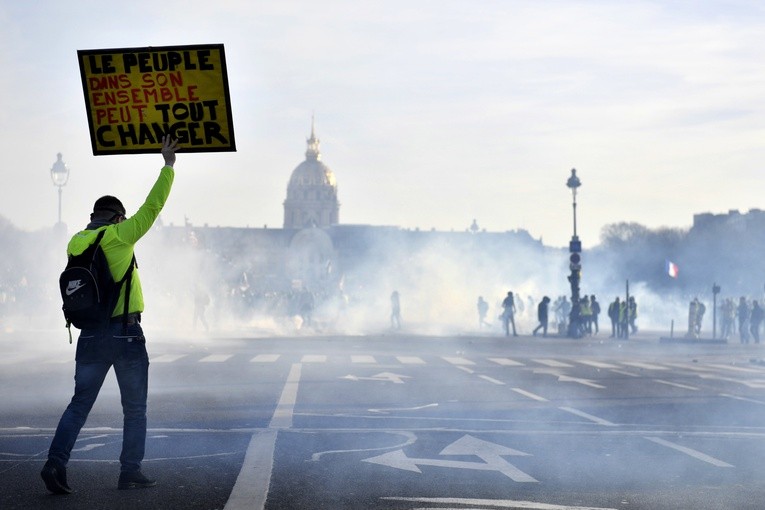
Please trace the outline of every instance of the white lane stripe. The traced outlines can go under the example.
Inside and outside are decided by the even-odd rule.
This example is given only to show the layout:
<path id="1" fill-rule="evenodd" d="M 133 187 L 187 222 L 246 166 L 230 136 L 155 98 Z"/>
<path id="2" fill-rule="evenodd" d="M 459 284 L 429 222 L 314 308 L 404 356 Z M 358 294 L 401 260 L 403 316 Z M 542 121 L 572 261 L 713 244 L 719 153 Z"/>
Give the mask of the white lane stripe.
<path id="1" fill-rule="evenodd" d="M 215 355 L 210 355 L 203 358 L 198 361 L 203 362 L 213 362 L 215 363 L 224 362 L 231 358 L 234 355 L 226 354 L 217 354 Z"/>
<path id="2" fill-rule="evenodd" d="M 591 507 L 562 505 L 518 500 L 481 499 L 469 498 L 438 498 L 416 497 L 382 497 L 383 500 L 398 501 L 420 503 L 437 504 L 439 508 L 443 508 L 439 505 L 457 505 L 461 508 L 468 508 L 481 507 L 539 510 L 618 510 L 610 507 Z M 446 510 L 448 507 L 442 507 Z"/>
<path id="3" fill-rule="evenodd" d="M 302 364 L 293 364 L 289 373 L 279 401 L 273 415 L 268 429 L 253 435 L 245 455 L 242 467 L 226 504 L 223 510 L 264 510 L 267 499 L 273 467 L 276 440 L 279 429 L 286 429 L 291 427 L 301 373 Z"/>
<path id="4" fill-rule="evenodd" d="M 376 359 L 372 356 L 370 355 L 351 355 L 351 362 L 354 363 L 366 363 L 373 364 L 377 363 Z"/>
<path id="5" fill-rule="evenodd" d="M 619 374 L 628 376 L 633 377 L 640 377 L 640 375 L 629 372 L 622 370 L 615 369 L 611 369 L 611 372 L 617 373 Z"/>
<path id="6" fill-rule="evenodd" d="M 454 365 L 475 365 L 475 363 L 474 362 L 461 357 L 442 357 L 442 359 Z"/>
<path id="7" fill-rule="evenodd" d="M 322 363 L 327 361 L 327 356 L 325 355 L 304 355 L 301 359 L 301 363 Z"/>
<path id="8" fill-rule="evenodd" d="M 461 366 L 456 366 L 456 368 L 461 370 L 469 374 L 473 374 L 475 371 L 467 367 Z"/>
<path id="9" fill-rule="evenodd" d="M 758 400 L 739 396 L 728 394 L 720 394 L 720 396 L 733 399 L 749 402 L 754 403 L 761 405 L 765 405 L 765 401 Z"/>
<path id="10" fill-rule="evenodd" d="M 511 390 L 529 398 L 539 401 L 543 402 L 547 402 L 549 400 L 548 399 L 524 390 L 519 388 L 511 388 Z"/>
<path id="11" fill-rule="evenodd" d="M 405 364 L 425 364 L 425 361 L 420 358 L 421 357 L 413 356 L 396 356 L 396 358 L 400 363 Z"/>
<path id="12" fill-rule="evenodd" d="M 279 354 L 259 354 L 251 359 L 250 362 L 261 363 L 269 363 L 277 361 L 281 355 Z"/>
<path id="13" fill-rule="evenodd" d="M 652 364 L 643 362 L 620 362 L 624 365 L 633 367 L 640 368 L 647 370 L 668 370 L 668 368 L 666 367 Z"/>
<path id="14" fill-rule="evenodd" d="M 297 399 L 298 388 L 301 375 L 302 365 L 298 363 L 292 365 L 280 398 L 273 415 L 268 428 L 284 429 L 291 428 L 295 404 Z"/>
<path id="15" fill-rule="evenodd" d="M 619 368 L 618 366 L 611 364 L 598 361 L 590 360 L 577 360 L 578 363 L 590 366 L 597 368 L 610 369 L 615 369 Z"/>
<path id="16" fill-rule="evenodd" d="M 505 383 L 503 382 L 488 376 L 484 375 L 479 375 L 478 377 L 494 384 L 499 385 L 505 385 Z"/>
<path id="17" fill-rule="evenodd" d="M 165 354 L 152 359 L 151 357 L 150 362 L 153 363 L 168 363 L 176 361 L 188 355 L 186 354 L 180 354 L 176 355 L 170 354 Z"/>
<path id="18" fill-rule="evenodd" d="M 524 366 L 524 364 L 520 362 L 507 358 L 487 358 L 491 361 L 500 365 L 505 366 Z"/>
<path id="19" fill-rule="evenodd" d="M 734 467 L 734 466 L 725 462 L 698 451 L 693 449 L 682 446 L 662 439 L 657 437 L 644 437 L 648 440 L 660 445 L 679 451 L 704 462 L 720 467 Z"/>
<path id="20" fill-rule="evenodd" d="M 558 407 L 562 410 L 589 420 L 601 425 L 608 426 L 618 426 L 611 422 L 606 420 L 573 408 L 567 407 Z"/>
<path id="21" fill-rule="evenodd" d="M 554 360 L 548 359 L 533 359 L 532 361 L 549 367 L 564 368 L 570 368 L 574 366 L 572 365 Z"/>
<path id="22" fill-rule="evenodd" d="M 707 364 L 707 366 L 719 369 L 734 371 L 749 373 L 755 373 L 760 374 L 763 372 L 758 369 L 741 367 L 729 365 L 719 364 Z"/>
<path id="23" fill-rule="evenodd" d="M 267 498 L 273 465 L 275 446 L 278 431 L 274 429 L 267 429 L 253 435 L 246 452 L 242 467 L 226 504 L 223 510 L 264 510 Z"/>
<path id="24" fill-rule="evenodd" d="M 654 379 L 654 381 L 663 384 L 689 390 L 697 391 L 700 389 L 697 387 L 691 386 L 664 380 L 658 379 Z"/>

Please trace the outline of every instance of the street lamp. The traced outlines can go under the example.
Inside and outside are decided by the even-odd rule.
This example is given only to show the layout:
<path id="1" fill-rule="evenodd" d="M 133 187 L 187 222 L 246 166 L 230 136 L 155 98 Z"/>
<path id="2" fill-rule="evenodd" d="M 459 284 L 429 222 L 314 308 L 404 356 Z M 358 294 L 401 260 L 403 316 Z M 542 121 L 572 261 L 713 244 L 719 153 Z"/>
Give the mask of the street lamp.
<path id="1" fill-rule="evenodd" d="M 63 161 L 61 153 L 57 153 L 57 160 L 53 165 L 50 171 L 53 184 L 58 187 L 58 223 L 61 223 L 62 188 L 68 182 L 69 174 L 69 169 Z"/>
<path id="2" fill-rule="evenodd" d="M 568 278 L 571 286 L 571 310 L 567 332 L 569 337 L 574 338 L 580 338 L 582 334 L 581 313 L 579 291 L 579 284 L 581 277 L 581 243 L 577 234 L 576 207 L 576 198 L 577 188 L 581 186 L 581 181 L 576 175 L 576 170 L 572 168 L 571 175 L 566 182 L 566 186 L 572 191 L 573 205 L 573 235 L 569 245 L 570 259 L 569 257 L 571 274 Z"/>

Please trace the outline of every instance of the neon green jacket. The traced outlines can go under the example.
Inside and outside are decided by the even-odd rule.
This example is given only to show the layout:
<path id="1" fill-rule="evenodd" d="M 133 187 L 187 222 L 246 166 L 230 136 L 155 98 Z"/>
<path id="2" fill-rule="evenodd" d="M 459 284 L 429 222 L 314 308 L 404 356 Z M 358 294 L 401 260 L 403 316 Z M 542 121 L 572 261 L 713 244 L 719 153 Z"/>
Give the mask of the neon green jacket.
<path id="1" fill-rule="evenodd" d="M 101 245 L 108 261 L 110 270 L 115 281 L 122 280 L 133 258 L 135 244 L 147 233 L 157 218 L 169 195 L 174 178 L 174 169 L 169 166 L 164 166 L 161 170 L 158 178 L 148 195 L 144 203 L 134 215 L 120 223 L 112 224 L 91 230 L 84 230 L 74 235 L 68 244 L 67 255 L 79 255 L 94 242 L 99 230 L 106 229 Z M 139 313 L 144 311 L 144 305 L 142 290 L 138 271 L 134 269 L 131 281 L 130 299 L 128 313 Z M 121 315 L 124 309 L 125 290 L 123 287 L 112 316 Z"/>

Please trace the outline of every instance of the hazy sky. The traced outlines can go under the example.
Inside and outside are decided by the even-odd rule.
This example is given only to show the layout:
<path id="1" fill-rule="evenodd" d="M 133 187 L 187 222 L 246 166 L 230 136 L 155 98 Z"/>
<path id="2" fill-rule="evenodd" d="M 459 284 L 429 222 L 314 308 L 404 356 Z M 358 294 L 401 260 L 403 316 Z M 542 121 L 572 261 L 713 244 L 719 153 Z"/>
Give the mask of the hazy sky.
<path id="1" fill-rule="evenodd" d="M 597 244 L 603 224 L 632 220 L 651 227 L 689 227 L 694 213 L 765 207 L 765 4 L 761 0 L 631 1 L 474 0 L 174 1 L 0 0 L 2 122 L 0 214 L 21 228 L 34 230 L 50 226 L 57 220 L 57 195 L 48 172 L 61 151 L 72 175 L 63 192 L 63 219 L 72 231 L 85 225 L 94 199 L 103 194 L 119 195 L 131 213 L 140 205 L 161 164 L 161 155 L 92 156 L 76 50 L 85 49 L 224 43 L 238 152 L 178 155 L 176 183 L 163 215 L 164 223 L 233 226 L 281 226 L 288 178 L 303 159 L 313 113 L 324 162 L 335 172 L 339 188 L 341 223 L 463 230 L 476 218 L 480 226 L 494 232 L 523 228 L 550 245 L 565 246 L 571 235 L 571 194 L 564 184 L 574 166 L 583 182 L 579 192 L 579 233 L 585 246 Z"/>

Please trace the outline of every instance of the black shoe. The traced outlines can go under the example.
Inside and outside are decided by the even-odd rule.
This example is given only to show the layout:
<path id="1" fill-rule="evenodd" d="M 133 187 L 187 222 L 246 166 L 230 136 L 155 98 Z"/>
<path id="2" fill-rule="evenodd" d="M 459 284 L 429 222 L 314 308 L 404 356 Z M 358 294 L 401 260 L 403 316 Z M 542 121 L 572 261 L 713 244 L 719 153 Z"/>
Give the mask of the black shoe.
<path id="1" fill-rule="evenodd" d="M 149 479 L 142 474 L 141 471 L 135 471 L 131 472 L 121 472 L 118 483 L 118 489 L 121 490 L 143 488 L 153 487 L 157 484 L 156 480 Z"/>
<path id="2" fill-rule="evenodd" d="M 69 494 L 73 492 L 72 489 L 68 486 L 66 478 L 66 468 L 59 463 L 49 460 L 48 460 L 41 471 L 40 475 L 49 491 L 55 494 Z"/>

